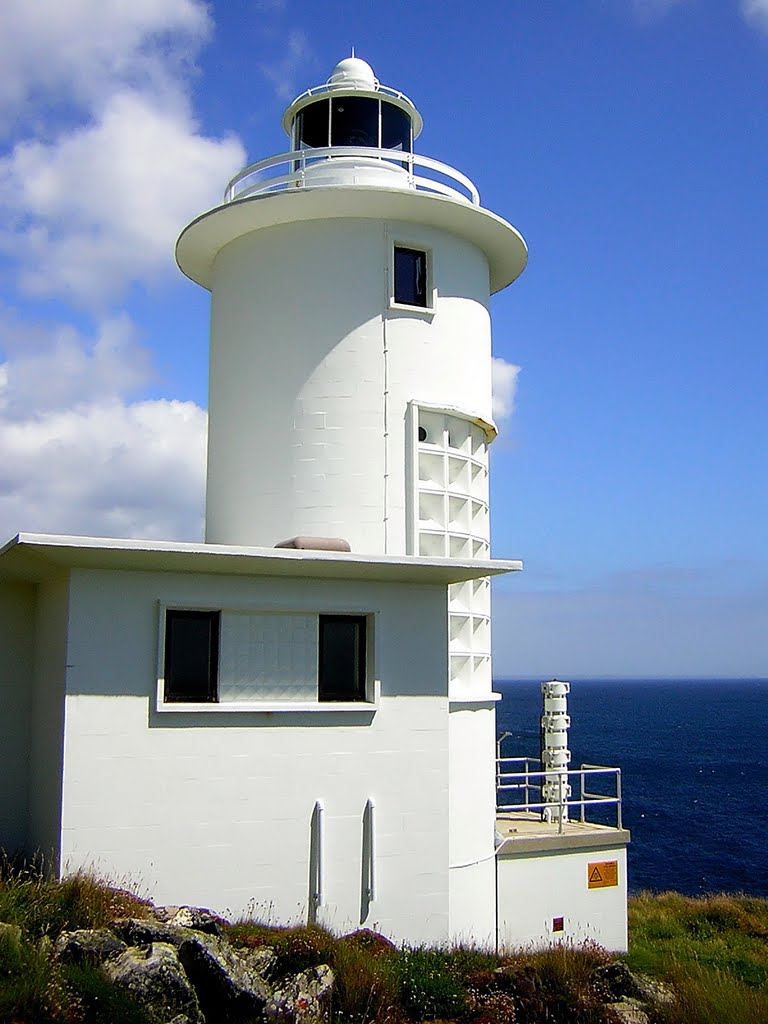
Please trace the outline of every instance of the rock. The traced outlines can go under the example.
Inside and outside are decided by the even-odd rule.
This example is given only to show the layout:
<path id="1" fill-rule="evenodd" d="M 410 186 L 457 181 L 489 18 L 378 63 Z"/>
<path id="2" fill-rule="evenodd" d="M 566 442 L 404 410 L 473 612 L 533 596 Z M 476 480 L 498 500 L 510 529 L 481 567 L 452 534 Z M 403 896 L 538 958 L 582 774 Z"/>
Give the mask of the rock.
<path id="1" fill-rule="evenodd" d="M 271 996 L 271 990 L 261 974 L 250 966 L 249 962 L 239 956 L 225 940 L 198 932 L 188 931 L 178 950 L 179 958 L 189 980 L 196 992 L 200 1007 L 208 1020 L 221 1024 L 251 1019 L 260 1015 Z"/>
<path id="2" fill-rule="evenodd" d="M 617 1002 L 607 1004 L 617 1024 L 650 1024 L 650 1019 L 643 1006 L 639 1001 L 631 998 L 627 998 Z"/>
<path id="3" fill-rule="evenodd" d="M 204 908 L 185 906 L 168 906 L 154 909 L 155 917 L 162 922 L 172 927 L 182 927 L 221 937 L 223 936 L 223 926 L 227 921 Z"/>
<path id="4" fill-rule="evenodd" d="M 644 974 L 639 974 L 634 975 L 638 992 L 638 998 L 646 1002 L 653 1003 L 660 1005 L 671 1005 L 675 1000 L 675 993 L 667 984 Z"/>
<path id="5" fill-rule="evenodd" d="M 189 933 L 187 929 L 162 922 L 153 918 L 120 918 L 111 923 L 111 930 L 129 946 L 137 946 L 148 945 L 154 942 L 164 943 L 177 947 L 188 937 Z"/>
<path id="6" fill-rule="evenodd" d="M 646 975 L 633 973 L 623 961 L 616 961 L 596 968 L 592 975 L 593 984 L 598 994 L 607 1002 L 619 1002 L 625 999 L 649 1003 L 668 1005 L 674 1001 L 674 993 L 667 985 Z"/>
<path id="7" fill-rule="evenodd" d="M 153 942 L 148 950 L 134 947 L 128 948 L 116 959 L 107 961 L 103 967 L 115 985 L 130 994 L 156 1024 L 166 1024 L 172 1020 L 180 1024 L 179 1017 L 191 1024 L 205 1024 L 195 992 L 186 976 L 174 946 L 160 942 Z"/>
<path id="8" fill-rule="evenodd" d="M 277 955 L 272 947 L 264 946 L 252 949 L 238 949 L 237 954 L 247 967 L 261 977 L 268 981 L 273 974 L 277 964 Z"/>
<path id="9" fill-rule="evenodd" d="M 329 965 L 319 965 L 287 980 L 274 994 L 272 998 L 267 1004 L 264 1012 L 265 1020 L 270 1024 L 320 1024 L 325 1018 L 325 1012 L 334 986 L 334 975 Z"/>
<path id="10" fill-rule="evenodd" d="M 126 944 L 106 929 L 82 929 L 78 930 L 61 932 L 52 949 L 56 958 L 67 964 L 97 964 L 116 957 L 126 950 Z"/>
<path id="11" fill-rule="evenodd" d="M 606 1002 L 617 1002 L 627 997 L 638 998 L 640 995 L 636 978 L 624 962 L 620 961 L 616 961 L 596 967 L 592 974 L 592 980 L 595 989 Z"/>

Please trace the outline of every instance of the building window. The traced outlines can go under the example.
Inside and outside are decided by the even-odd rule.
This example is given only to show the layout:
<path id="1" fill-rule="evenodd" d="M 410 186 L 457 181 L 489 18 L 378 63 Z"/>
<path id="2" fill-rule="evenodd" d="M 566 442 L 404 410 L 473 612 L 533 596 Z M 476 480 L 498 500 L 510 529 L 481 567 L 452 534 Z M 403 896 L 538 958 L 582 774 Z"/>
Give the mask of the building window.
<path id="1" fill-rule="evenodd" d="M 166 610 L 165 634 L 164 701 L 169 702 L 191 702 L 198 703 L 215 702 L 217 698 L 220 612 L 216 611 L 170 610 Z"/>
<path id="2" fill-rule="evenodd" d="M 264 705 L 289 710 L 291 706 L 370 701 L 368 679 L 369 616 L 362 615 L 288 612 L 216 611 L 166 609 L 164 615 L 163 679 L 160 687 L 162 704 L 217 704 L 220 709 Z"/>
<path id="3" fill-rule="evenodd" d="M 365 616 L 339 615 L 320 615 L 319 620 L 319 650 L 318 697 L 319 701 L 364 701 L 366 697 L 366 633 L 367 621 Z"/>
<path id="4" fill-rule="evenodd" d="M 426 308 L 431 306 L 428 283 L 428 263 L 426 251 L 398 246 L 394 247 L 394 302 L 398 304 Z"/>

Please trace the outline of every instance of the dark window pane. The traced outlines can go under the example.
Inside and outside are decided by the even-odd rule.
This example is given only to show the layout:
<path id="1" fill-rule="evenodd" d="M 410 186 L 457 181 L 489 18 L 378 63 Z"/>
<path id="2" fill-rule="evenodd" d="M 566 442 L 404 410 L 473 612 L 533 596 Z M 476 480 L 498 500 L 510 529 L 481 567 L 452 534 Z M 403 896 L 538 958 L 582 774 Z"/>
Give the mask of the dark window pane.
<path id="1" fill-rule="evenodd" d="M 395 302 L 414 306 L 427 307 L 428 303 L 427 290 L 427 252 L 398 247 L 394 249 L 394 298 Z"/>
<path id="2" fill-rule="evenodd" d="M 329 146 L 329 100 L 325 99 L 305 107 L 297 116 L 298 138 L 298 148 L 308 147 L 315 148 L 321 148 Z"/>
<path id="3" fill-rule="evenodd" d="M 410 134 L 410 119 L 406 112 L 392 104 L 382 101 L 382 148 L 399 149 L 409 152 L 411 147 Z"/>
<path id="4" fill-rule="evenodd" d="M 378 147 L 378 100 L 361 97 L 341 97 L 332 100 L 331 146 L 359 146 Z"/>
<path id="5" fill-rule="evenodd" d="M 365 701 L 366 663 L 366 616 L 341 616 L 321 615 L 319 619 L 319 670 L 318 689 L 320 701 Z"/>
<path id="6" fill-rule="evenodd" d="M 165 660 L 165 702 L 211 702 L 217 699 L 218 654 L 219 638 L 219 612 L 167 610 L 166 615 Z"/>

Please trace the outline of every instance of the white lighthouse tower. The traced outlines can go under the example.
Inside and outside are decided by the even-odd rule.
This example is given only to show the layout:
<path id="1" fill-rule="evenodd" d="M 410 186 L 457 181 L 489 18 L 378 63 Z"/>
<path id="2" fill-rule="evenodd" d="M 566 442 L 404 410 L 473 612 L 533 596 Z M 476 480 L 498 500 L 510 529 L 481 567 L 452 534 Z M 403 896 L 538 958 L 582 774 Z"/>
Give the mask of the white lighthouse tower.
<path id="1" fill-rule="evenodd" d="M 617 769 L 588 765 L 568 770 L 566 682 L 548 682 L 542 759 L 497 756 L 490 646 L 490 576 L 519 570 L 522 564 L 490 557 L 488 451 L 493 439 L 489 297 L 515 280 L 526 264 L 526 245 L 512 225 L 481 207 L 476 187 L 461 172 L 413 152 L 422 119 L 408 97 L 379 83 L 369 65 L 353 57 L 339 63 L 326 83 L 299 96 L 284 113 L 289 151 L 247 167 L 228 185 L 224 202 L 186 226 L 176 246 L 180 269 L 212 294 L 206 543 L 20 534 L 0 548 L 0 775 L 0 850 L 43 851 L 58 874 L 94 869 L 111 878 L 137 878 L 158 903 L 200 905 L 234 917 L 253 914 L 283 924 L 310 920 L 341 933 L 368 926 L 402 942 L 532 945 L 590 940 L 626 949 L 626 846 Z M 588 820 L 586 809 L 617 810 L 616 826 Z M 616 786 L 615 798 L 597 786 L 606 773 Z"/>
<path id="2" fill-rule="evenodd" d="M 488 449 L 497 432 L 492 418 L 490 296 L 515 280 L 525 267 L 528 251 L 516 228 L 481 206 L 475 186 L 459 171 L 413 152 L 423 119 L 403 93 L 380 84 L 367 62 L 353 57 L 340 61 L 325 84 L 302 93 L 284 112 L 290 152 L 247 166 L 227 187 L 226 203 L 192 222 L 178 239 L 177 260 L 185 274 L 212 292 L 206 542 L 220 544 L 274 545 L 291 537 L 344 539 L 355 553 L 489 559 Z M 491 691 L 489 579 L 454 584 L 449 597 L 451 929 L 454 935 L 491 935 L 494 928 L 494 696 Z"/>

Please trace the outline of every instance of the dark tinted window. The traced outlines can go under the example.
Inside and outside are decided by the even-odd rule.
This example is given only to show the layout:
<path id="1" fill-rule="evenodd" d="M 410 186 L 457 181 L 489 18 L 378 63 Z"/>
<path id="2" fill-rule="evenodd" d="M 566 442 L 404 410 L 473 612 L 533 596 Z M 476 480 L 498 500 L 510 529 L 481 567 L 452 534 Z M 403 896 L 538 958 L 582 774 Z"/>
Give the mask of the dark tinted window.
<path id="1" fill-rule="evenodd" d="M 169 702 L 209 702 L 217 700 L 218 653 L 219 641 L 219 612 L 168 610 L 166 614 L 165 653 L 165 684 L 164 701 Z"/>
<path id="2" fill-rule="evenodd" d="M 325 99 L 305 107 L 297 116 L 298 138 L 298 148 L 306 147 L 317 148 L 327 147 L 329 143 L 329 100 Z"/>
<path id="3" fill-rule="evenodd" d="M 332 101 L 331 146 L 361 146 L 378 147 L 378 100 L 360 97 L 340 97 Z"/>
<path id="4" fill-rule="evenodd" d="M 409 152 L 411 147 L 410 136 L 410 119 L 404 110 L 382 101 L 382 148 L 395 149 L 401 149 Z"/>
<path id="5" fill-rule="evenodd" d="M 427 307 L 428 303 L 427 286 L 427 254 L 423 251 L 400 247 L 395 247 L 394 254 L 394 302 L 415 306 Z"/>
<path id="6" fill-rule="evenodd" d="M 320 615 L 319 620 L 319 666 L 318 695 L 320 701 L 365 701 L 366 665 L 366 616 Z"/>

